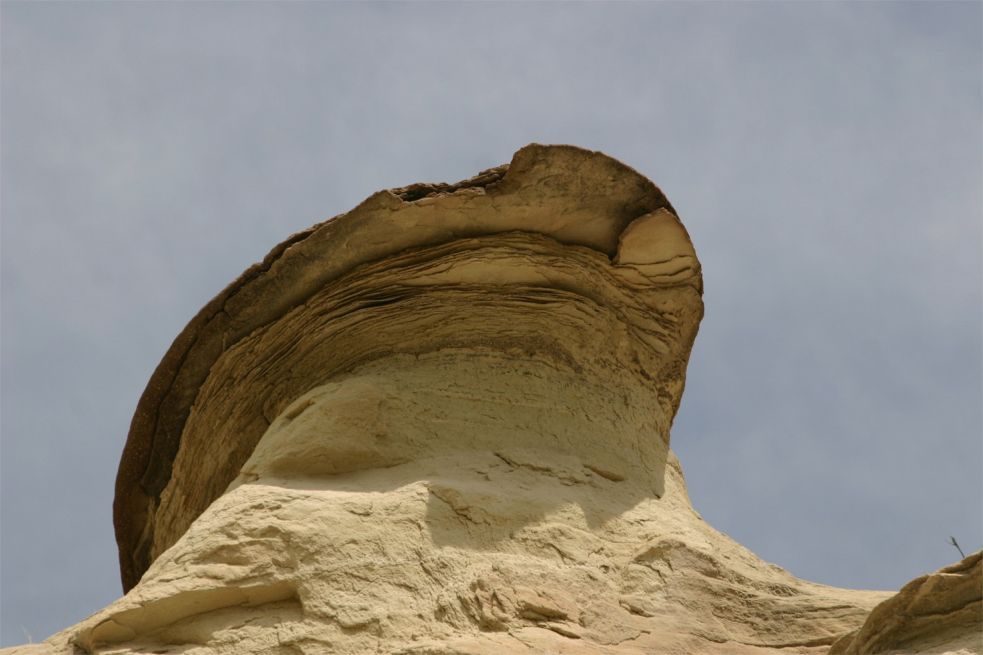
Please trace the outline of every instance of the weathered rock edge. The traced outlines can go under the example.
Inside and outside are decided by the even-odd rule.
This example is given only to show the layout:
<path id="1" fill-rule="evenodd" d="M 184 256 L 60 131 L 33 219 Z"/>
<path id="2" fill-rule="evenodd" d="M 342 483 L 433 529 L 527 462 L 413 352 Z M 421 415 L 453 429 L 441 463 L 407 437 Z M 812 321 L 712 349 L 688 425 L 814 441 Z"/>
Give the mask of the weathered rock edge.
<path id="1" fill-rule="evenodd" d="M 245 272 L 203 308 L 179 334 L 150 379 L 135 412 L 117 476 L 114 517 L 124 591 L 132 588 L 152 562 L 156 511 L 161 494 L 169 482 L 188 416 L 203 382 L 220 356 L 254 331 L 277 320 L 330 282 L 356 267 L 414 247 L 430 246 L 459 239 L 513 231 L 537 232 L 568 245 L 586 246 L 614 258 L 623 230 L 637 218 L 661 209 L 675 214 L 664 194 L 651 182 L 631 168 L 603 154 L 569 146 L 547 146 L 532 144 L 516 152 L 510 164 L 490 169 L 457 184 L 421 184 L 375 193 L 353 210 L 291 236 Z"/>
<path id="2" fill-rule="evenodd" d="M 932 573 L 918 577 L 907 584 L 896 594 L 875 607 L 861 627 L 837 640 L 830 649 L 830 655 L 871 655 L 892 652 L 931 653 L 955 652 L 964 653 L 983 653 L 983 551 L 979 551 L 958 562 Z"/>
<path id="3" fill-rule="evenodd" d="M 498 167 L 457 185 L 417 185 L 378 194 L 352 212 L 294 237 L 222 293 L 178 355 L 171 385 L 201 356 L 215 355 L 195 390 L 160 492 L 148 502 L 141 539 L 151 567 L 127 595 L 41 644 L 1 650 L 11 654 L 198 651 L 211 653 L 390 652 L 441 655 L 519 653 L 717 655 L 803 653 L 921 653 L 964 655 L 981 652 L 983 569 L 980 554 L 912 582 L 895 595 L 825 587 L 804 581 L 762 561 L 706 524 L 691 507 L 679 464 L 668 450 L 668 430 L 682 391 L 686 361 L 702 312 L 700 268 L 688 236 L 667 204 L 634 216 L 623 208 L 649 196 L 606 157 L 573 148 L 529 146 L 520 182 L 504 190 L 508 167 Z M 254 426 L 269 426 L 259 444 L 252 440 Z M 340 221 L 326 245 L 317 236 Z"/>

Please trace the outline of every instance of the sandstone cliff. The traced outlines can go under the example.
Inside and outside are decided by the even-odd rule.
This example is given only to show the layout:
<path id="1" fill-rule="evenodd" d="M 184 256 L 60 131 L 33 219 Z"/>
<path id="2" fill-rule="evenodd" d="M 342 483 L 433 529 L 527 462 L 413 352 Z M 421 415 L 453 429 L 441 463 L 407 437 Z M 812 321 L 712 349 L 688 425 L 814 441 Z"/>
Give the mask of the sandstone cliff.
<path id="1" fill-rule="evenodd" d="M 680 466 L 669 448 L 669 432 L 684 386 L 686 364 L 703 311 L 701 269 L 688 236 L 662 192 L 637 172 L 603 155 L 570 147 L 530 146 L 517 152 L 511 163 L 457 184 L 416 185 L 375 194 L 351 211 L 292 237 L 233 283 L 195 317 L 164 357 L 140 401 L 120 467 L 114 511 L 125 597 L 44 643 L 10 653 L 528 653 L 826 653 L 876 653 L 915 638 L 980 652 L 970 633 L 979 627 L 979 562 L 962 563 L 960 584 L 917 581 L 898 594 L 835 589 L 803 581 L 761 560 L 702 521 L 689 502 Z M 949 614 L 942 631 L 928 619 L 936 606 Z M 893 622 L 899 612 L 923 618 Z"/>

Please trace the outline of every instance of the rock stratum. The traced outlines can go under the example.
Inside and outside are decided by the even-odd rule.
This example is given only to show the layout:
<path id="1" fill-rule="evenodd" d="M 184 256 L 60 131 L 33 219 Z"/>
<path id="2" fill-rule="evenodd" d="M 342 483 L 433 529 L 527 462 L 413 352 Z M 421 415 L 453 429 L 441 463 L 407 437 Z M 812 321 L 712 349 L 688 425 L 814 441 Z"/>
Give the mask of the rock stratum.
<path id="1" fill-rule="evenodd" d="M 512 653 L 624 654 L 981 653 L 980 554 L 907 585 L 899 594 L 838 589 L 803 581 L 762 560 L 704 522 L 691 506 L 679 464 L 669 447 L 669 430 L 683 391 L 687 360 L 703 313 L 701 269 L 689 237 L 662 191 L 638 173 L 605 155 L 567 146 L 528 145 L 510 163 L 456 184 L 422 184 L 376 193 L 351 211 L 289 238 L 201 310 L 167 352 L 140 401 L 121 462 L 114 511 L 125 596 L 42 644 L 6 649 L 4 653 L 356 654 L 470 655 Z"/>

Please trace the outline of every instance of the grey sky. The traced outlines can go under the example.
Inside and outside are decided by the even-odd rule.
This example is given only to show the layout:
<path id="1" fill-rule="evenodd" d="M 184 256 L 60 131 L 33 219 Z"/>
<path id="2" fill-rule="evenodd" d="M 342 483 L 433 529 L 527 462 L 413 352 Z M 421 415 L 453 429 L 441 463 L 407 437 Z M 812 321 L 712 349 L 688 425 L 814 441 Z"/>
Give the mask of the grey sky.
<path id="1" fill-rule="evenodd" d="M 289 233 L 351 208 L 374 190 L 420 181 L 455 181 L 502 162 L 527 142 L 578 144 L 621 159 L 661 185 L 689 229 L 704 267 L 707 311 L 691 361 L 688 386 L 672 438 L 687 475 L 694 503 L 708 521 L 767 559 L 805 578 L 841 586 L 892 588 L 959 557 L 946 540 L 954 534 L 968 552 L 983 543 L 981 328 L 981 142 L 981 3 L 711 3 L 453 4 L 4 2 L 2 6 L 2 281 L 2 452 L 0 456 L 0 645 L 40 640 L 103 606 L 120 592 L 110 512 L 115 471 L 135 403 L 163 352 L 193 314 L 227 283 Z"/>

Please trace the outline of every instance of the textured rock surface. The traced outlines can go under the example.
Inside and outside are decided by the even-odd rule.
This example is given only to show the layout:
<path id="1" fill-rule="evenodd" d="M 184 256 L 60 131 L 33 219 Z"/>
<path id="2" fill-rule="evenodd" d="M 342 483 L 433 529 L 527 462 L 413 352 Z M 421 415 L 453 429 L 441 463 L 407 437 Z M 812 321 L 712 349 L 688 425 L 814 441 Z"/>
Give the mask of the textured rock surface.
<path id="1" fill-rule="evenodd" d="M 653 498 L 644 487 L 596 474 L 575 457 L 529 459 L 507 448 L 499 452 L 449 454 L 393 467 L 328 478 L 265 479 L 238 486 L 207 509 L 175 546 L 163 554 L 129 595 L 53 640 L 59 644 L 73 639 L 87 652 L 305 653 L 710 653 L 823 652 L 837 635 L 858 624 L 884 594 L 846 591 L 806 583 L 759 559 L 703 522 L 690 507 L 677 463 L 671 458 L 662 499 Z"/>
<path id="2" fill-rule="evenodd" d="M 396 352 L 417 352 L 492 339 L 530 350 L 564 350 L 562 340 L 545 325 L 524 318 L 556 303 L 569 306 L 553 315 L 576 321 L 574 305 L 581 299 L 608 312 L 641 360 L 628 363 L 648 375 L 659 375 L 661 398 L 678 402 L 687 356 L 701 314 L 699 266 L 688 237 L 662 193 L 648 180 L 608 157 L 575 148 L 532 146 L 517 151 L 512 162 L 455 185 L 419 185 L 376 193 L 352 211 L 289 238 L 210 302 L 179 335 L 152 377 L 135 413 L 118 475 L 114 513 L 124 586 L 128 590 L 157 556 L 172 544 L 233 478 L 269 424 L 299 394 L 360 363 Z M 477 240 L 469 247 L 497 249 L 501 266 L 434 261 L 440 254 L 418 250 L 465 247 L 468 239 Z M 457 322 L 479 308 L 496 317 L 510 310 L 515 328 L 500 335 L 474 320 L 458 329 Z M 363 276 L 360 267 L 386 268 L 395 255 L 412 279 L 403 284 L 398 272 Z M 428 291 L 426 279 L 413 278 L 413 268 L 429 264 L 440 279 Z M 528 243 L 511 252 L 499 239 L 512 232 Z M 566 261 L 577 253 L 596 264 L 587 270 Z M 625 305 L 604 302 L 609 291 L 628 299 Z M 412 325 L 397 324 L 408 312 L 423 319 Z M 374 324 L 353 337 L 348 329 L 367 322 Z M 422 330 L 442 327 L 446 332 L 432 339 Z M 666 366 L 672 371 L 646 370 L 647 366 Z M 601 263 L 603 279 L 592 279 Z M 375 339 L 376 329 L 389 331 Z"/>
<path id="3" fill-rule="evenodd" d="M 983 653 L 983 552 L 977 552 L 958 563 L 914 580 L 902 588 L 898 593 L 876 607 L 860 629 L 838 640 L 830 651 L 832 655 L 872 655 L 878 653 Z"/>
<path id="4" fill-rule="evenodd" d="M 40 644 L 9 653 L 405 653 L 425 654 L 538 653 L 826 653 L 837 638 L 844 649 L 867 643 L 861 624 L 888 593 L 835 589 L 802 581 L 761 560 L 702 521 L 689 503 L 681 470 L 669 448 L 669 430 L 683 390 L 686 363 L 702 313 L 700 268 L 688 236 L 661 192 L 637 173 L 603 155 L 569 147 L 528 146 L 509 164 L 457 185 L 420 185 L 377 193 L 351 212 L 290 238 L 213 300 L 176 339 L 141 398 L 120 469 L 115 510 L 122 576 L 129 593 L 95 615 Z M 929 600 L 945 586 L 927 586 Z"/>

